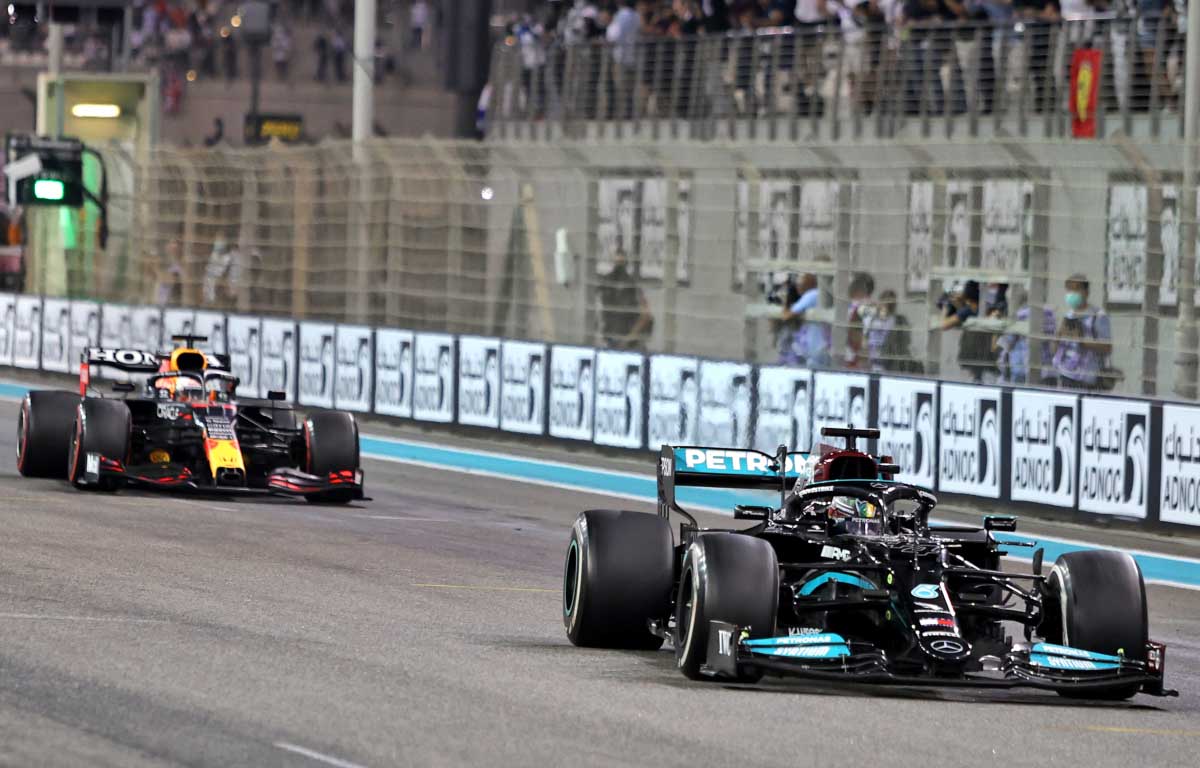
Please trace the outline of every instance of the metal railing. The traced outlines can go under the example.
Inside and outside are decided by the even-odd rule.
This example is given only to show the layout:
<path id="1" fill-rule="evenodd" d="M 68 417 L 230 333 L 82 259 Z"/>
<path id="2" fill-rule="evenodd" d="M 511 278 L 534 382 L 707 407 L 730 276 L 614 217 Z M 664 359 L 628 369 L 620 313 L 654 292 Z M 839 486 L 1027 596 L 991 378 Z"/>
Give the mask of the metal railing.
<path id="1" fill-rule="evenodd" d="M 1057 23 L 966 23 L 893 29 L 882 24 L 846 31 L 835 23 L 815 28 L 785 28 L 711 36 L 642 39 L 629 55 L 604 42 L 564 46 L 552 41 L 532 52 L 519 40 L 502 41 L 494 51 L 488 135 L 499 138 L 626 136 L 704 139 L 731 138 L 776 140 L 1009 135 L 1046 137 L 1071 136 L 1071 62 L 1077 49 L 1098 49 L 1102 62 L 1095 103 L 1098 136 L 1125 135 L 1177 138 L 1183 129 L 1176 94 L 1182 93 L 1184 44 L 1172 18 L 1100 17 Z"/>

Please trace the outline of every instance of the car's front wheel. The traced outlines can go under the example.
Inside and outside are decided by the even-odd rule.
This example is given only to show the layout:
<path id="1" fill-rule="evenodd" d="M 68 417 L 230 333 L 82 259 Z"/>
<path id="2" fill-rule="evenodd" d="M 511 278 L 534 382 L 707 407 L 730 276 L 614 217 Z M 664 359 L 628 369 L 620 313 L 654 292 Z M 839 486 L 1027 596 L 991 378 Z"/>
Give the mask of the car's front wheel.
<path id="1" fill-rule="evenodd" d="M 1144 582 L 1140 569 L 1133 557 L 1126 553 L 1106 550 L 1090 550 L 1066 553 L 1057 559 L 1046 580 L 1047 597 L 1041 633 L 1049 642 L 1109 655 L 1122 655 L 1128 660 L 1145 661 L 1148 635 L 1148 616 Z M 1061 695 L 1076 698 L 1128 699 L 1138 692 L 1140 684 L 1135 683 L 1082 691 L 1064 691 Z"/>
<path id="2" fill-rule="evenodd" d="M 323 411 L 310 414 L 304 423 L 304 431 L 306 458 L 304 470 L 311 474 L 324 477 L 332 473 L 358 470 L 360 466 L 359 435 L 357 422 L 352 414 L 335 411 Z M 316 502 L 346 503 L 356 498 L 356 490 L 335 489 L 307 495 L 305 499 Z"/>
<path id="3" fill-rule="evenodd" d="M 779 597 L 779 568 L 776 554 L 769 542 L 752 536 L 730 533 L 708 533 L 699 535 L 689 546 L 684 557 L 677 600 L 674 642 L 677 667 L 690 679 L 710 679 L 701 672 L 707 655 L 710 621 L 728 622 L 748 630 L 752 638 L 771 637 L 774 631 Z M 740 682 L 752 682 L 762 677 L 760 673 L 746 672 L 737 677 Z"/>
<path id="4" fill-rule="evenodd" d="M 110 491 L 118 488 L 121 483 L 111 477 L 103 477 L 97 482 L 89 482 L 87 478 L 89 456 L 95 455 L 124 463 L 128 461 L 131 424 L 131 415 L 128 407 L 123 401 L 92 398 L 85 398 L 77 405 L 75 424 L 70 443 L 68 480 L 78 488 Z"/>

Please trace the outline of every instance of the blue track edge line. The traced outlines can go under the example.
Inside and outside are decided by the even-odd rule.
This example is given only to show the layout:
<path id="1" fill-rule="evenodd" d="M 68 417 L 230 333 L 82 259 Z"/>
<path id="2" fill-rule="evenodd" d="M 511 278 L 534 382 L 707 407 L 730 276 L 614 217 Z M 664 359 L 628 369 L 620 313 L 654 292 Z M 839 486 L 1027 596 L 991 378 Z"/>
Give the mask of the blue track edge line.
<path id="1" fill-rule="evenodd" d="M 571 487 L 578 490 L 636 498 L 653 504 L 657 499 L 657 490 L 655 478 L 610 471 L 599 471 L 576 465 L 466 450 L 371 435 L 362 435 L 361 444 L 363 456 L 432 465 L 442 469 L 486 473 L 490 475 Z M 1200 560 L 1140 552 L 1133 552 L 1147 580 L 1200 589 Z M 732 510 L 734 504 L 748 500 L 745 495 L 717 489 L 688 488 L 678 490 L 677 497 L 682 504 L 718 510 Z M 1002 540 L 1034 540 L 1044 549 L 1047 563 L 1068 552 L 1108 547 L 1059 540 L 1054 538 L 996 534 Z M 0 381 L 0 397 L 20 399 L 30 388 L 19 384 Z M 1025 554 L 1025 548 L 1012 551 L 1013 557 L 1020 558 Z"/>

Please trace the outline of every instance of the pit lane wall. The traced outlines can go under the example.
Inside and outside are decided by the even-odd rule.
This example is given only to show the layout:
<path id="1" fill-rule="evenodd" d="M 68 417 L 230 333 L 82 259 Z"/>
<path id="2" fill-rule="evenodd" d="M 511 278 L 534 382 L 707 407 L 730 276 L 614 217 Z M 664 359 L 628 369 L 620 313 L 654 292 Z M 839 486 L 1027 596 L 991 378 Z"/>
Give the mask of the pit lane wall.
<path id="1" fill-rule="evenodd" d="M 280 390 L 301 406 L 339 409 L 425 423 L 461 426 L 632 451 L 646 451 L 665 443 L 757 448 L 772 453 L 780 443 L 805 451 L 818 444 L 823 425 L 874 425 L 882 431 L 877 449 L 903 467 L 899 478 L 945 493 L 990 500 L 989 506 L 1019 505 L 1094 522 L 1116 517 L 1150 528 L 1200 529 L 1200 406 L 1160 401 L 997 386 L 980 386 L 866 373 L 822 371 L 675 355 L 653 355 L 580 346 L 184 309 L 114 304 L 0 293 L 0 367 L 68 374 L 75 371 L 84 347 L 169 348 L 172 334 L 206 334 L 214 352 L 229 354 L 243 393 L 265 397 L 269 390 Z"/>

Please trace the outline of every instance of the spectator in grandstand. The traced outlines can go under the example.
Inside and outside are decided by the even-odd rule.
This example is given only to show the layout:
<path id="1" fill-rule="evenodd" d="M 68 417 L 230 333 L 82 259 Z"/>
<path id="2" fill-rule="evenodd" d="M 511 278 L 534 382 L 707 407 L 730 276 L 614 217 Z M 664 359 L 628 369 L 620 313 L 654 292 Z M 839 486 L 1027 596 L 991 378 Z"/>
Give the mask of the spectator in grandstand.
<path id="1" fill-rule="evenodd" d="M 923 373 L 923 367 L 920 362 L 914 359 L 911 349 L 911 333 L 908 319 L 897 312 L 897 294 L 889 288 L 880 294 L 878 303 L 864 321 L 868 361 L 870 370 L 876 372 Z"/>
<path id="2" fill-rule="evenodd" d="M 410 34 L 409 39 L 409 48 L 414 50 L 424 48 L 425 32 L 430 20 L 430 9 L 427 0 L 414 0 L 410 8 L 409 19 Z"/>
<path id="3" fill-rule="evenodd" d="M 961 76 L 954 73 L 957 66 L 951 31 L 945 26 L 965 17 L 965 10 L 957 0 L 904 0 L 903 9 L 897 25 L 909 35 L 905 113 L 912 115 L 921 114 L 923 109 L 926 114 L 941 114 L 945 107 L 945 95 L 940 73 L 944 61 L 949 60 L 954 88 L 952 98 L 955 112 L 966 112 L 965 90 Z"/>
<path id="4" fill-rule="evenodd" d="M 1023 288 L 1017 284 L 1013 290 L 1012 304 L 1018 307 L 1014 315 L 1014 325 L 1006 333 L 997 335 L 993 343 L 993 350 L 997 356 L 997 365 L 1000 372 L 1000 382 L 1012 384 L 1025 384 L 1029 377 L 1029 341 L 1025 331 L 1031 311 Z M 1056 381 L 1053 359 L 1054 344 L 1049 340 L 1055 333 L 1055 316 L 1051 307 L 1043 307 L 1043 320 L 1041 332 L 1048 338 L 1041 342 L 1041 367 L 1040 384 L 1052 387 Z"/>
<path id="5" fill-rule="evenodd" d="M 1173 90 L 1168 70 L 1167 54 L 1169 46 L 1173 43 L 1175 22 L 1175 6 L 1173 0 L 1136 0 L 1136 11 L 1138 16 L 1137 41 L 1141 66 L 1137 74 L 1131 95 L 1135 108 L 1150 109 L 1152 87 L 1157 79 L 1159 106 L 1174 102 Z M 1156 51 L 1158 51 L 1158 67 L 1155 66 Z"/>
<path id="6" fill-rule="evenodd" d="M 1047 100 L 1053 89 L 1049 64 L 1051 53 L 1051 25 L 1061 21 L 1059 0 L 1013 0 L 1014 15 L 1024 23 L 1024 33 L 1027 37 L 1029 70 L 1029 75 L 1035 86 L 1035 109 L 1040 110 L 1052 107 Z"/>
<path id="7" fill-rule="evenodd" d="M 326 82 L 329 59 L 329 39 L 323 31 L 318 33 L 314 41 L 314 47 L 317 57 L 317 68 L 314 76 L 314 80 L 321 83 Z"/>
<path id="8" fill-rule="evenodd" d="M 545 72 L 546 56 L 543 38 L 543 28 L 533 20 L 532 16 L 527 14 L 514 25 L 512 31 L 520 47 L 522 67 L 522 94 L 527 112 L 531 117 L 538 118 L 543 117 L 546 97 L 546 85 Z"/>
<path id="9" fill-rule="evenodd" d="M 612 63 L 610 98 L 610 116 L 620 119 L 630 119 L 633 115 L 634 92 L 637 81 L 637 44 L 640 37 L 642 22 L 635 8 L 637 0 L 622 0 L 621 6 L 606 29 L 606 38 L 612 46 Z"/>
<path id="10" fill-rule="evenodd" d="M 823 110 L 820 88 L 825 73 L 821 57 L 823 49 L 821 33 L 823 26 L 834 20 L 835 14 L 827 0 L 796 0 L 792 24 L 796 33 L 796 66 L 794 92 L 798 114 L 807 115 Z"/>
<path id="11" fill-rule="evenodd" d="M 1108 366 L 1112 350 L 1111 324 L 1104 310 L 1089 305 L 1089 282 L 1085 275 L 1077 274 L 1066 279 L 1064 301 L 1067 308 L 1058 330 L 1058 340 L 1053 358 L 1053 362 L 1061 387 L 1072 389 L 1110 389 L 1112 385 L 1112 373 Z"/>
<path id="12" fill-rule="evenodd" d="M 776 321 L 777 338 L 781 364 L 815 367 L 827 367 L 830 362 L 831 333 L 828 323 L 808 318 L 809 313 L 820 308 L 820 292 L 816 275 L 807 273 L 799 276 L 789 276 L 783 309 Z"/>
<path id="13" fill-rule="evenodd" d="M 154 293 L 153 302 L 161 306 L 166 305 L 178 306 L 183 303 L 183 282 L 184 272 L 181 255 L 181 245 L 179 239 L 173 239 L 168 242 L 163 255 L 159 262 L 152 265 L 154 284 Z"/>
<path id="14" fill-rule="evenodd" d="M 644 350 L 653 330 L 654 320 L 642 289 L 628 269 L 627 257 L 624 249 L 618 249 L 614 255 L 612 268 L 602 281 L 598 290 L 601 312 L 601 332 L 605 343 L 608 347 L 616 349 Z"/>
<path id="15" fill-rule="evenodd" d="M 993 49 L 998 40 L 998 36 L 1009 34 L 1012 27 L 1013 5 L 1012 0 L 966 0 L 965 7 L 970 20 L 977 23 L 985 23 L 994 28 L 980 35 L 980 48 L 977 52 L 979 65 L 977 80 L 977 91 L 979 103 L 980 114 L 992 114 L 998 85 L 996 76 L 995 61 Z"/>
<path id="16" fill-rule="evenodd" d="M 864 272 L 858 272 L 853 275 L 849 288 L 849 301 L 847 345 L 843 360 L 845 366 L 849 368 L 859 368 L 864 361 L 865 344 L 864 329 L 864 319 L 874 311 L 871 301 L 875 285 L 872 276 Z"/>
<path id="17" fill-rule="evenodd" d="M 969 280 L 952 290 L 945 305 L 947 313 L 941 324 L 942 330 L 962 329 L 957 359 L 960 366 L 976 383 L 980 383 L 994 376 L 996 371 L 990 333 L 984 330 L 971 327 L 967 321 L 980 316 L 980 288 L 978 282 Z"/>
<path id="18" fill-rule="evenodd" d="M 237 79 L 238 75 L 238 52 L 236 39 L 228 27 L 221 28 L 222 50 L 225 76 L 227 80 Z"/>
<path id="19" fill-rule="evenodd" d="M 206 266 L 202 288 L 204 306 L 222 309 L 235 309 L 237 296 L 242 274 L 242 258 L 238 249 L 229 245 L 225 238 L 218 237 L 215 241 Z"/>
<path id="20" fill-rule="evenodd" d="M 286 25 L 281 22 L 276 22 L 273 27 L 270 41 L 272 58 L 278 79 L 282 81 L 288 80 L 290 59 L 292 50 L 292 43 L 291 34 Z"/>
<path id="21" fill-rule="evenodd" d="M 339 25 L 334 29 L 330 45 L 335 75 L 339 83 L 344 83 L 347 78 L 346 62 L 347 58 L 348 43 L 343 28 Z"/>

